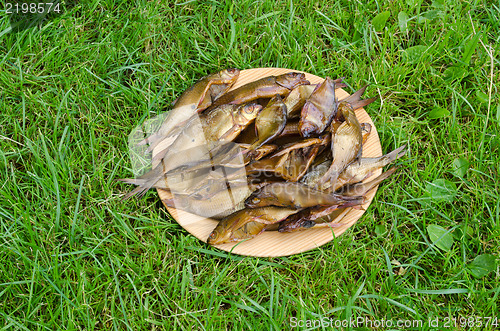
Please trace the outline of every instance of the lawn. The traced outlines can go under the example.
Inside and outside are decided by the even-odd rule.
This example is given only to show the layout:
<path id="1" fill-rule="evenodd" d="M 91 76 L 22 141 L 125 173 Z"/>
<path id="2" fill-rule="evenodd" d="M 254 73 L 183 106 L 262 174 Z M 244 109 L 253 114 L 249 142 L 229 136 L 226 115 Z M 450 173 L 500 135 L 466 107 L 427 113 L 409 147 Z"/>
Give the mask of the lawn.
<path id="1" fill-rule="evenodd" d="M 498 265 L 500 250 L 500 135 L 499 69 L 500 39 L 500 3 L 492 1 L 397 0 L 392 2 L 320 1 L 134 1 L 93 0 L 80 2 L 68 1 L 59 15 L 51 16 L 38 27 L 13 26 L 15 20 L 0 7 L 0 291 L 0 328 L 29 330 L 60 329 L 108 330 L 183 329 L 191 330 L 329 328 L 345 321 L 359 321 L 358 326 L 369 327 L 381 321 L 414 323 L 413 329 L 430 329 L 429 320 L 439 323 L 440 328 L 468 321 L 469 325 L 493 330 L 494 316 L 499 318 L 500 272 Z M 302 254 L 280 258 L 252 258 L 233 255 L 208 246 L 185 231 L 169 215 L 153 190 L 142 199 L 120 200 L 132 188 L 115 180 L 132 176 L 128 148 L 128 134 L 138 124 L 166 110 L 178 94 L 206 74 L 225 68 L 281 67 L 305 71 L 323 77 L 345 77 L 349 93 L 368 83 L 367 96 L 384 96 L 366 108 L 378 128 L 384 153 L 407 143 L 411 152 L 400 161 L 400 173 L 381 186 L 371 206 L 355 226 L 328 244 Z"/>

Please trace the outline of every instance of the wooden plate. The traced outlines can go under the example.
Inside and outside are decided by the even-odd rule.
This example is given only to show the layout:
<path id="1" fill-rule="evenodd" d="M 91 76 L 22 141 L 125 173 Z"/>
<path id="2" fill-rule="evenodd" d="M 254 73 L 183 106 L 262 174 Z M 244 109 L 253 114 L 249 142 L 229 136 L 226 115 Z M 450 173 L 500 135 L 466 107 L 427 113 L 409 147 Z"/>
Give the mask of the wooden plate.
<path id="1" fill-rule="evenodd" d="M 334 235 L 339 236 L 358 221 L 370 204 L 377 191 L 377 187 L 367 194 L 368 202 L 359 209 L 348 208 L 337 218 L 343 226 L 331 228 L 313 228 L 302 231 L 289 233 L 280 233 L 276 231 L 267 231 L 252 239 L 243 242 L 218 245 L 214 247 L 237 254 L 260 257 L 273 257 L 293 255 L 316 248 L 332 240 Z M 205 242 L 219 221 L 202 217 L 166 206 L 167 210 L 178 223 L 192 235 Z M 356 114 L 361 123 L 366 122 L 372 124 L 372 130 L 363 148 L 363 157 L 377 157 L 382 155 L 381 145 L 377 131 L 371 119 L 364 109 L 357 109 Z M 254 69 L 242 70 L 237 81 L 232 89 L 267 76 L 283 74 L 295 70 L 280 68 L 258 68 Z M 321 83 L 324 79 L 311 74 L 305 73 L 307 79 L 313 84 Z M 348 93 L 341 89 L 336 89 L 336 96 L 340 99 L 347 97 Z M 170 194 L 163 190 L 157 190 L 161 199 L 167 199 L 171 198 Z M 369 181 L 382 173 L 381 168 L 364 181 Z"/>

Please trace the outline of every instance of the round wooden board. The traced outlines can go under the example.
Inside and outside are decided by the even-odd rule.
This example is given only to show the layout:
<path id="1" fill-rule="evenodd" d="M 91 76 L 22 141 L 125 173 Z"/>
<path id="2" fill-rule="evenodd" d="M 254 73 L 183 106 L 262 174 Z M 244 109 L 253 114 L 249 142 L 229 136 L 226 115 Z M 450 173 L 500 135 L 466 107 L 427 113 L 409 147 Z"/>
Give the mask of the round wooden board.
<path id="1" fill-rule="evenodd" d="M 260 257 L 275 257 L 292 255 L 316 248 L 332 240 L 334 235 L 339 236 L 358 221 L 369 206 L 377 190 L 377 187 L 367 194 L 367 203 L 360 209 L 347 208 L 337 219 L 342 225 L 338 227 L 328 228 L 313 228 L 302 231 L 289 233 L 280 233 L 276 231 L 266 231 L 254 238 L 246 241 L 215 246 L 219 249 L 241 255 Z M 202 217 L 180 210 L 166 206 L 167 210 L 178 223 L 192 235 L 205 242 L 219 221 Z M 362 157 L 377 157 L 382 155 L 380 140 L 374 124 L 365 110 L 362 108 L 355 111 L 360 123 L 367 122 L 372 125 L 372 130 L 363 148 Z M 237 81 L 232 89 L 270 75 L 278 75 L 293 71 L 300 72 L 295 70 L 280 68 L 258 68 L 254 69 L 242 70 Z M 320 83 L 325 79 L 305 72 L 307 79 L 313 84 Z M 348 93 L 341 89 L 336 89 L 336 97 L 340 99 L 347 97 Z M 170 199 L 171 195 L 167 191 L 157 190 L 161 199 Z M 364 181 L 369 181 L 382 173 L 381 168 Z"/>

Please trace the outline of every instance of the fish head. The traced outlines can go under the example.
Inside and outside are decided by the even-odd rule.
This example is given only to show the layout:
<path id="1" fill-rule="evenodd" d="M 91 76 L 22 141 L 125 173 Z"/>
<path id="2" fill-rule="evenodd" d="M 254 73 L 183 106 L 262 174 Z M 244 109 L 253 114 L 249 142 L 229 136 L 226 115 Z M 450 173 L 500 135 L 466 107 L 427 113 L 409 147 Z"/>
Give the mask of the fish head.
<path id="1" fill-rule="evenodd" d="M 210 234 L 207 240 L 207 243 L 211 245 L 216 245 L 226 243 L 231 241 L 231 231 L 227 231 L 227 230 L 224 225 L 225 223 L 221 221 L 216 227 Z"/>
<path id="2" fill-rule="evenodd" d="M 239 105 L 236 109 L 236 114 L 235 118 L 237 118 L 237 124 L 242 125 L 246 125 L 253 121 L 257 116 L 262 109 L 262 105 L 255 103 L 246 103 L 248 104 Z"/>
<path id="3" fill-rule="evenodd" d="M 305 78 L 305 74 L 304 73 L 294 72 L 290 72 L 276 77 L 276 83 L 281 86 L 282 86 L 291 90 L 300 85 L 306 85 L 311 83 Z"/>
<path id="4" fill-rule="evenodd" d="M 236 68 L 229 68 L 221 71 L 215 74 L 215 75 L 212 79 L 223 82 L 224 83 L 233 83 L 237 80 L 238 76 L 239 78 L 240 70 Z"/>
<path id="5" fill-rule="evenodd" d="M 308 138 L 317 133 L 317 126 L 311 122 L 303 122 L 301 126 L 300 125 L 300 130 L 301 134 L 304 138 Z"/>
<path id="6" fill-rule="evenodd" d="M 318 130 L 319 130 L 318 126 L 310 119 L 303 115 L 302 116 L 299 122 L 299 130 L 301 134 L 304 138 L 308 138 L 312 136 L 314 134 L 319 134 Z M 309 102 L 306 102 L 302 109 L 302 114 L 317 113 L 319 112 L 314 104 Z"/>

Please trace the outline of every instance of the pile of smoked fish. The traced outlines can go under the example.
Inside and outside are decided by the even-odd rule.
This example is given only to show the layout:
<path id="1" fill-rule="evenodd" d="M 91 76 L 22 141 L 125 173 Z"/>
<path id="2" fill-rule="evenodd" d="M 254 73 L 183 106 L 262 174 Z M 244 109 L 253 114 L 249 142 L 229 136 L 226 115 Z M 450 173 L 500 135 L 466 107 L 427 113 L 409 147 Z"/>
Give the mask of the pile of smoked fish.
<path id="1" fill-rule="evenodd" d="M 245 240 L 256 236 L 265 231 L 291 232 L 320 227 L 337 226 L 336 217 L 346 208 L 358 208 L 366 202 L 365 194 L 397 170 L 392 168 L 369 182 L 362 182 L 376 171 L 405 154 L 405 145 L 381 157 L 361 158 L 363 146 L 371 131 L 371 124 L 359 122 L 354 111 L 371 103 L 376 99 L 360 99 L 366 86 L 345 99 L 336 98 L 335 89 L 347 86 L 339 79 L 334 80 L 327 77 L 321 84 L 311 85 L 303 73 L 291 72 L 282 75 L 266 77 L 229 91 L 238 78 L 240 69 L 226 69 L 204 77 L 183 93 L 175 102 L 167 117 L 155 132 L 146 136 L 138 145 L 148 146 L 146 152 L 152 152 L 152 169 L 137 178 L 120 180 L 138 186 L 123 199 L 137 194 L 141 195 L 151 188 L 168 190 L 173 198 L 163 200 L 164 204 L 202 216 L 220 220 L 206 241 L 210 244 L 220 244 Z"/>

